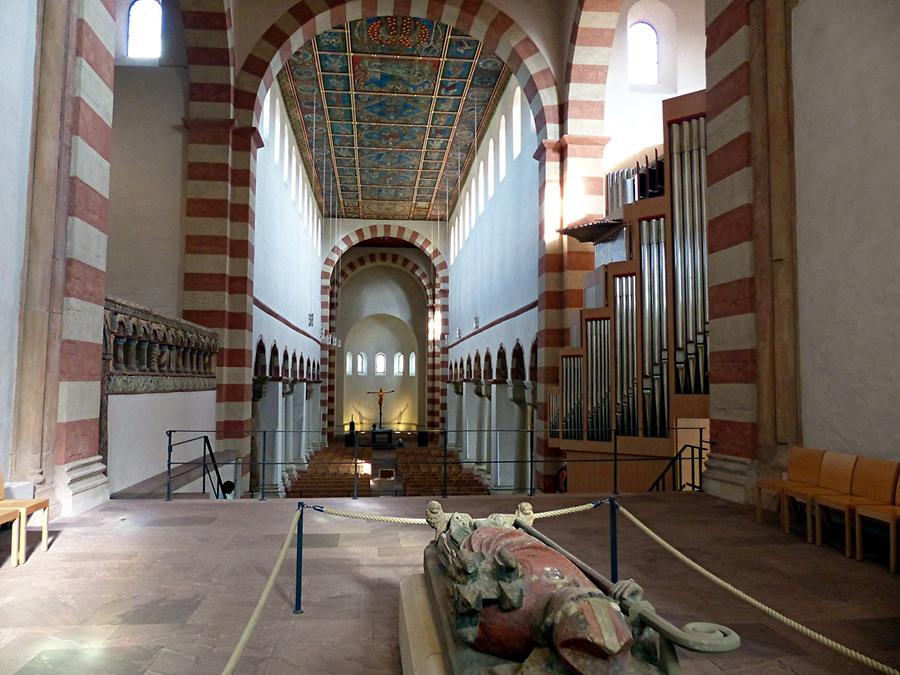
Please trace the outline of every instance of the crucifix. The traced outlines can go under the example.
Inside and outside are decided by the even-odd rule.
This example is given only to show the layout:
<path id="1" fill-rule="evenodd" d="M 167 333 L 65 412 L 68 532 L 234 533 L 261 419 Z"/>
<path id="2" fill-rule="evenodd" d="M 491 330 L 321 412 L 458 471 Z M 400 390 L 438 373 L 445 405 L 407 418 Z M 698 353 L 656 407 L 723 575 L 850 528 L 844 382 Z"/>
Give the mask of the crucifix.
<path id="1" fill-rule="evenodd" d="M 382 429 L 382 410 L 385 394 L 395 393 L 395 390 L 385 391 L 380 387 L 378 391 L 366 392 L 369 394 L 377 395 L 378 397 L 379 418 L 378 427 Z"/>

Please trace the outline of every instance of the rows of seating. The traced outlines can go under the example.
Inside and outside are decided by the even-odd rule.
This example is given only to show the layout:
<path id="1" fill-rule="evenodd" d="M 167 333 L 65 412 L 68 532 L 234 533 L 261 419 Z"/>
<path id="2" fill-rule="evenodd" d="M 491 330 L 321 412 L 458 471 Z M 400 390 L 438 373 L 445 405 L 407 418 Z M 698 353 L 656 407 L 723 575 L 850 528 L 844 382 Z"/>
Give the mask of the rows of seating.
<path id="1" fill-rule="evenodd" d="M 397 450 L 398 477 L 402 483 L 406 496 L 432 496 L 442 494 L 444 484 L 443 480 L 444 472 L 444 449 L 435 447 L 406 448 Z M 447 451 L 447 493 L 454 496 L 461 495 L 482 495 L 488 493 L 488 488 L 477 474 L 462 465 L 456 451 Z"/>
<path id="2" fill-rule="evenodd" d="M 307 468 L 297 473 L 287 493 L 288 497 L 296 498 L 327 497 L 352 497 L 354 492 L 355 466 L 353 450 L 342 448 L 324 448 L 310 458 Z M 361 497 L 372 496 L 370 473 L 360 472 L 358 476 L 357 494 Z M 361 447 L 359 459 L 361 472 L 363 463 L 367 466 L 371 466 L 371 450 Z"/>
<path id="3" fill-rule="evenodd" d="M 11 524 L 11 549 L 10 558 L 12 567 L 25 563 L 26 547 L 27 519 L 36 512 L 41 514 L 42 533 L 41 550 L 46 551 L 48 547 L 49 499 L 5 499 L 5 483 L 2 471 L 0 471 L 0 524 Z"/>
<path id="4" fill-rule="evenodd" d="M 889 566 L 892 574 L 897 572 L 897 524 L 900 517 L 900 462 L 795 446 L 790 453 L 786 475 L 783 479 L 760 479 L 756 486 L 756 521 L 762 523 L 762 496 L 764 492 L 775 494 L 780 512 L 781 529 L 786 533 L 790 533 L 790 507 L 794 502 L 805 506 L 807 541 L 822 545 L 822 523 L 828 511 L 839 511 L 844 517 L 845 556 L 852 557 L 855 542 L 856 560 L 863 560 L 864 554 L 863 524 L 867 519 L 888 525 L 889 541 Z"/>

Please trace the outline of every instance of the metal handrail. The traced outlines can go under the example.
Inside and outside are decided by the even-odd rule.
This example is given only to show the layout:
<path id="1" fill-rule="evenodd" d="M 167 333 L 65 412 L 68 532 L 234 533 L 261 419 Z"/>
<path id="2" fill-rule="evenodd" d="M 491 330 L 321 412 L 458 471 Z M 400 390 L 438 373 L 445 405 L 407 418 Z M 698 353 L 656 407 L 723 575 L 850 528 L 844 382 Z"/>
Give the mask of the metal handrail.
<path id="1" fill-rule="evenodd" d="M 595 457 L 587 459 L 569 458 L 556 458 L 561 464 L 594 463 L 612 463 L 612 494 L 618 494 L 619 462 L 666 462 L 666 466 L 648 490 L 659 490 L 664 486 L 663 479 L 672 472 L 672 490 L 688 487 L 696 491 L 702 491 L 702 469 L 697 483 L 694 450 L 699 452 L 698 458 L 702 458 L 702 446 L 711 442 L 703 438 L 705 427 L 685 427 L 673 426 L 670 430 L 700 431 L 700 446 L 685 444 L 674 456 L 665 456 L 636 453 L 620 454 L 618 448 L 618 434 L 613 430 L 611 448 L 600 453 L 610 452 L 611 457 Z M 455 457 L 453 462 L 464 466 L 529 465 L 527 495 L 535 495 L 534 475 L 535 429 L 444 429 L 419 431 L 442 435 L 443 459 L 424 458 L 414 460 L 416 464 L 442 465 L 441 495 L 446 497 L 448 493 L 450 453 L 459 451 L 450 447 L 449 434 L 493 433 L 498 434 L 505 433 L 528 434 L 528 459 L 462 459 Z M 207 474 L 212 480 L 212 474 L 206 463 L 206 453 L 209 452 L 216 475 L 213 490 L 216 498 L 221 498 L 223 485 L 233 488 L 233 481 L 222 481 L 209 436 L 214 431 L 207 431 L 204 435 L 173 443 L 173 435 L 181 433 L 203 433 L 199 430 L 174 430 L 167 430 L 168 449 L 166 499 L 171 501 L 171 486 L 173 466 L 196 463 L 196 461 L 180 462 L 172 461 L 172 449 L 185 443 L 203 439 L 204 449 L 201 463 L 203 467 L 203 490 L 205 494 Z M 250 462 L 250 466 L 259 466 L 260 500 L 266 501 L 266 473 L 268 467 L 296 466 L 304 461 L 269 461 L 268 456 L 268 434 L 310 434 L 321 437 L 328 437 L 328 430 L 275 430 L 251 430 L 248 435 L 262 434 L 260 461 Z M 358 499 L 359 487 L 360 437 L 364 432 L 360 430 L 351 435 L 354 461 L 352 498 Z M 691 482 L 681 483 L 680 463 L 687 449 L 691 449 Z M 394 431 L 399 435 L 414 435 L 416 431 Z"/>
<path id="2" fill-rule="evenodd" d="M 172 501 L 172 479 L 191 474 L 191 468 L 173 475 L 172 470 L 174 466 L 201 466 L 202 494 L 206 494 L 206 482 L 209 477 L 215 499 L 224 499 L 235 490 L 234 481 L 223 481 L 221 475 L 218 463 L 208 435 L 199 436 L 178 442 L 173 442 L 172 435 L 176 431 L 167 431 L 168 444 L 167 451 L 167 460 L 166 501 Z M 199 440 L 203 440 L 203 451 L 199 462 L 195 459 L 187 461 L 172 461 L 173 448 Z M 212 468 L 206 463 L 208 454 Z M 215 474 L 215 481 L 213 481 L 213 470 Z"/>
<path id="3" fill-rule="evenodd" d="M 662 491 L 665 487 L 665 478 L 671 473 L 671 486 L 673 491 L 683 491 L 686 487 L 693 491 L 703 492 L 702 477 L 703 473 L 701 465 L 700 471 L 696 471 L 696 461 L 703 462 L 703 453 L 705 449 L 701 446 L 690 444 L 684 444 L 676 454 L 672 456 L 660 474 L 648 489 L 649 492 Z M 681 464 L 684 459 L 685 450 L 690 450 L 691 479 L 687 482 L 683 482 Z"/>

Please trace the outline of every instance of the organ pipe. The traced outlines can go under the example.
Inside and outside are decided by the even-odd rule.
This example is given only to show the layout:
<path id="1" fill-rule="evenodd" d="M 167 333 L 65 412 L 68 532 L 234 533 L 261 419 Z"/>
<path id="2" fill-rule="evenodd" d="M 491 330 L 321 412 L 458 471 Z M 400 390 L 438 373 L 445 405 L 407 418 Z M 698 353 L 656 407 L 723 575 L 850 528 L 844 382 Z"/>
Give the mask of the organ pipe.
<path id="1" fill-rule="evenodd" d="M 636 347 L 635 276 L 620 276 L 615 278 L 614 292 L 615 296 L 616 369 L 617 385 L 616 418 L 617 422 L 616 426 L 618 435 L 637 435 L 637 396 Z"/>
<path id="2" fill-rule="evenodd" d="M 643 350 L 642 391 L 644 436 L 663 437 L 667 436 L 668 418 L 668 377 L 666 292 L 665 281 L 665 227 L 664 218 L 640 221 L 641 247 L 641 263 Z"/>
<path id="3" fill-rule="evenodd" d="M 708 333 L 709 329 L 706 208 L 704 187 L 706 178 L 705 143 L 705 119 L 700 117 L 670 125 L 671 164 L 672 170 L 673 258 L 675 313 L 675 355 L 676 389 L 679 393 L 694 394 L 708 393 Z"/>
<path id="4" fill-rule="evenodd" d="M 586 367 L 588 376 L 587 389 L 588 402 L 587 439 L 594 441 L 609 441 L 611 437 L 610 402 L 610 319 L 586 321 Z"/>
<path id="5" fill-rule="evenodd" d="M 563 356 L 562 361 L 562 397 L 563 419 L 563 439 L 578 440 L 583 439 L 583 421 L 582 417 L 583 403 L 582 374 L 582 364 L 583 360 L 581 356 Z"/>

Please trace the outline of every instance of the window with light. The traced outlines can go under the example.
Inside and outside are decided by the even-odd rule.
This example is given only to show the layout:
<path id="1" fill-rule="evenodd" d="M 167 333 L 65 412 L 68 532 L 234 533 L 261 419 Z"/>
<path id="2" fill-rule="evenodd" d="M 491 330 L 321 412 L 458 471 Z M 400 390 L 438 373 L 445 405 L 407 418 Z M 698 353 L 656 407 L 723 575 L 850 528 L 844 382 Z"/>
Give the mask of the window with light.
<path id="1" fill-rule="evenodd" d="M 161 3 L 157 0 L 137 0 L 129 7 L 127 30 L 127 56 L 133 58 L 159 58 L 161 54 L 161 34 L 162 12 Z"/>
<path id="2" fill-rule="evenodd" d="M 518 157 L 521 151 L 521 119 L 522 115 L 521 108 L 521 89 L 517 87 L 513 97 L 512 112 L 512 150 L 514 159 Z"/>
<path id="3" fill-rule="evenodd" d="M 397 352 L 394 357 L 394 372 L 393 370 L 395 376 L 402 376 L 404 372 L 405 359 L 404 354 Z"/>
<path id="4" fill-rule="evenodd" d="M 499 163 L 498 167 L 499 173 L 499 180 L 501 181 L 505 178 L 506 172 L 506 149 L 507 145 L 506 134 L 506 119 L 504 115 L 501 115 L 499 127 L 498 146 L 498 155 Z"/>
<path id="5" fill-rule="evenodd" d="M 416 356 L 415 352 L 409 353 L 409 376 L 414 377 L 416 373 Z"/>
<path id="6" fill-rule="evenodd" d="M 375 357 L 375 374 L 379 376 L 386 374 L 386 357 L 384 353 L 378 352 Z"/>
<path id="7" fill-rule="evenodd" d="M 657 32 L 652 25 L 646 22 L 636 22 L 628 28 L 628 64 L 629 80 L 631 84 L 642 85 L 654 85 L 659 83 L 659 41 Z"/>
<path id="8" fill-rule="evenodd" d="M 495 169 L 494 142 L 492 137 L 489 142 L 487 172 L 487 190 L 488 198 L 493 197 L 495 186 L 495 180 L 494 173 Z"/>

